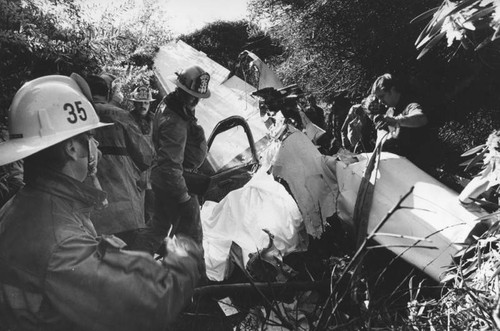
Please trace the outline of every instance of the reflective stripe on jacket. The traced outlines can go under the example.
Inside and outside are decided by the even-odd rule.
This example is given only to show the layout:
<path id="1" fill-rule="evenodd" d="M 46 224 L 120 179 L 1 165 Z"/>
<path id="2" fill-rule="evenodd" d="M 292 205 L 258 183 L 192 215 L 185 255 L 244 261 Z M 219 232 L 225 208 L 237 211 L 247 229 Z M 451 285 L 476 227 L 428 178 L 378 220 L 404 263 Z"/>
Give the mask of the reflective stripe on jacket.
<path id="1" fill-rule="evenodd" d="M 143 135 L 131 114 L 122 109 L 109 104 L 97 98 L 95 108 L 102 122 L 114 123 L 114 125 L 96 130 L 95 138 L 99 143 L 99 148 L 102 152 L 102 156 L 98 163 L 97 175 L 103 190 L 107 193 L 109 205 L 104 210 L 95 211 L 91 216 L 98 234 L 112 234 L 135 229 L 145 227 L 144 216 L 144 200 L 143 193 L 138 185 L 142 173 L 151 167 L 154 156 L 154 148 L 151 141 Z"/>
<path id="2" fill-rule="evenodd" d="M 33 184 L 27 185 L 0 210 L 0 325 L 10 330 L 75 330 L 106 331 L 164 330 L 167 324 L 173 320 L 191 296 L 196 282 L 199 278 L 197 262 L 201 257 L 196 253 L 191 252 L 183 258 L 171 253 L 161 265 L 148 255 L 137 252 L 127 252 L 120 250 L 114 242 L 117 238 L 112 236 L 107 240 L 99 241 L 88 215 L 94 205 L 103 198 L 103 193 L 62 174 L 47 173 Z"/>

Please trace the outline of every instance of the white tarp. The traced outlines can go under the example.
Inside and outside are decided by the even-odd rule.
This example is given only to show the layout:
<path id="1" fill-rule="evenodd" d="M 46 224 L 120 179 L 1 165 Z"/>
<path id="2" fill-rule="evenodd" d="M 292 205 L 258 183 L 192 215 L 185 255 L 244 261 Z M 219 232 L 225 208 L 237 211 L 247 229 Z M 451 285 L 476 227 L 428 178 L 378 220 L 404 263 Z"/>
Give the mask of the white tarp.
<path id="1" fill-rule="evenodd" d="M 207 275 L 211 280 L 222 281 L 226 274 L 230 249 L 233 242 L 241 247 L 244 266 L 248 261 L 248 254 L 261 250 L 269 245 L 269 236 L 261 229 L 268 229 L 274 236 L 274 244 L 283 256 L 295 251 L 303 251 L 307 249 L 307 238 L 302 237 L 305 233 L 300 212 L 294 200 L 281 184 L 274 181 L 273 177 L 260 169 L 244 187 L 231 192 L 222 200 L 218 204 L 210 201 L 205 202 L 201 211 L 204 238 L 203 239 Z"/>

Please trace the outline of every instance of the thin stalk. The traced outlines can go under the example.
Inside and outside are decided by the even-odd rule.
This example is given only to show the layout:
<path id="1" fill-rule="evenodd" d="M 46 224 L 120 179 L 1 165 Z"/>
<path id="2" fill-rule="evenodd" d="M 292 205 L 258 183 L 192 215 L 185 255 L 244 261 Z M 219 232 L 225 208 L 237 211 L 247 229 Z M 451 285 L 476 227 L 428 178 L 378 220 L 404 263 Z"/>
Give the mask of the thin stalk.
<path id="1" fill-rule="evenodd" d="M 355 264 L 355 262 L 358 262 L 358 258 L 364 254 L 366 245 L 367 246 L 367 241 L 371 240 L 380 229 L 394 213 L 395 211 L 399 209 L 402 202 L 413 192 L 414 188 L 413 185 L 410 189 L 398 202 L 386 215 L 377 225 L 372 231 L 364 240 L 361 244 L 353 257 L 347 266 L 343 271 L 332 290 L 325 303 L 323 310 L 322 310 L 318 320 L 318 324 L 316 326 L 313 330 L 315 331 L 320 330 L 324 330 L 326 325 L 328 325 L 331 315 L 335 312 L 332 310 L 330 315 L 324 323 L 323 321 L 325 318 L 325 312 L 326 308 L 330 305 L 333 297 L 342 279 L 346 276 L 348 272 Z"/>

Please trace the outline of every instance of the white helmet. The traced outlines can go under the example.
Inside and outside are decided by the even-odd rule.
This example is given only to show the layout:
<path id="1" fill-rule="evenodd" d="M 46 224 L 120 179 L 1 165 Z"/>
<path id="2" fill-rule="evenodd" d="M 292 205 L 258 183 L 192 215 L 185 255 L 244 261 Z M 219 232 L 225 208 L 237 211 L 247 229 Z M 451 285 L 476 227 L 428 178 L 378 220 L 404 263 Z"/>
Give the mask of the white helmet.
<path id="1" fill-rule="evenodd" d="M 80 76 L 72 74 L 71 78 L 66 76 L 52 75 L 38 78 L 24 84 L 18 91 L 14 97 L 8 113 L 8 120 L 9 140 L 0 144 L 0 165 L 7 164 L 24 158 L 42 150 L 79 134 L 100 127 L 107 126 L 112 124 L 101 123 L 88 97 L 88 86 Z"/>

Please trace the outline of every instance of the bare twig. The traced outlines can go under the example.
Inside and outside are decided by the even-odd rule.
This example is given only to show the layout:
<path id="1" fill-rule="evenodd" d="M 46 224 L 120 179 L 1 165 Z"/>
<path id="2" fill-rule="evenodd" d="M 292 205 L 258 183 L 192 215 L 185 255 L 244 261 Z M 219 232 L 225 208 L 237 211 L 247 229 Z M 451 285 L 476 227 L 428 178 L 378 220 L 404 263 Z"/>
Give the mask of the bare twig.
<path id="1" fill-rule="evenodd" d="M 439 248 L 435 246 L 417 246 L 414 244 L 412 245 L 376 245 L 367 247 L 366 250 L 370 250 L 384 248 L 420 248 L 427 249 L 436 250 Z"/>
<path id="2" fill-rule="evenodd" d="M 378 236 L 393 237 L 407 239 L 419 241 L 433 242 L 432 241 L 426 238 L 418 237 L 411 236 L 398 234 L 388 233 L 381 233 L 379 232 L 374 235 L 378 237 Z"/>
<path id="3" fill-rule="evenodd" d="M 377 284 L 385 273 L 393 263 L 409 250 L 413 248 L 419 246 L 415 246 L 421 241 L 416 241 L 413 245 L 408 247 L 400 253 L 391 259 L 391 260 L 380 273 L 375 283 L 376 284 Z M 431 237 L 449 228 L 465 224 L 466 223 L 461 223 L 457 224 L 454 224 L 441 229 L 435 231 L 425 237 L 426 240 Z M 433 262 L 435 261 L 433 260 L 425 266 L 424 269 Z"/>
<path id="4" fill-rule="evenodd" d="M 413 192 L 414 188 L 413 185 L 410 189 L 398 202 L 375 227 L 369 235 L 364 240 L 347 266 L 343 271 L 336 283 L 327 299 L 319 317 L 318 322 L 314 330 L 316 331 L 325 329 L 325 327 L 329 322 L 331 317 L 335 311 L 337 306 L 342 300 L 345 294 L 341 298 L 340 300 L 337 300 L 335 305 L 327 318 L 326 315 L 326 308 L 330 305 L 340 283 L 350 270 L 354 266 L 358 267 L 357 263 L 359 258 L 363 255 L 364 256 L 366 246 L 368 241 L 372 239 L 375 235 L 386 222 L 394 213 L 397 209 L 398 210 L 403 201 Z M 326 321 L 323 320 L 326 318 Z"/>
<path id="5" fill-rule="evenodd" d="M 194 289 L 194 297 L 209 296 L 226 296 L 230 294 L 240 293 L 241 292 L 256 291 L 257 289 L 263 293 L 271 289 L 275 291 L 283 291 L 290 290 L 297 291 L 320 290 L 328 289 L 329 283 L 328 279 L 321 281 L 300 281 L 281 283 L 278 282 L 268 283 L 263 282 L 245 283 L 225 284 L 211 285 L 200 287 Z"/>

